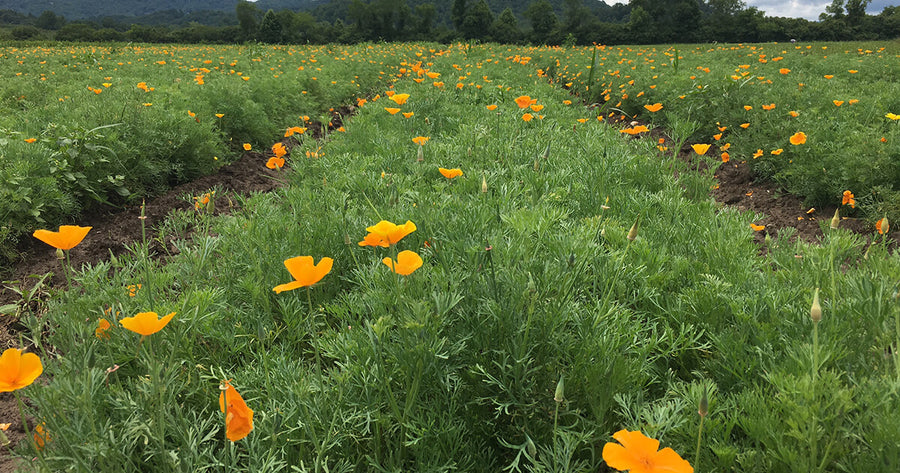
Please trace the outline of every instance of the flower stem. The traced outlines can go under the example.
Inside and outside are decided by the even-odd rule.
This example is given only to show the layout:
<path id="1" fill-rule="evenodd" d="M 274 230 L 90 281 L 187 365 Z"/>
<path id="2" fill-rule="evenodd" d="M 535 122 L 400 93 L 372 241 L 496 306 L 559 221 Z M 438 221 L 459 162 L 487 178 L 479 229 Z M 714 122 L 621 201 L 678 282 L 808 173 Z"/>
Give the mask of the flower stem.
<path id="1" fill-rule="evenodd" d="M 27 439 L 29 439 L 43 470 L 47 471 L 51 471 L 46 464 L 40 447 L 38 447 L 36 440 L 31 434 L 28 428 L 23 403 L 18 391 L 12 391 L 16 399 L 21 421 L 23 426 L 23 430 Z M 46 432 L 43 437 L 46 444 Z"/>
<path id="2" fill-rule="evenodd" d="M 315 325 L 314 323 L 315 313 L 313 310 L 311 299 L 311 291 L 310 286 L 306 286 L 306 291 L 309 314 L 307 321 L 309 328 L 310 339 L 314 349 L 317 372 L 322 373 L 322 364 L 319 350 L 314 332 Z"/>

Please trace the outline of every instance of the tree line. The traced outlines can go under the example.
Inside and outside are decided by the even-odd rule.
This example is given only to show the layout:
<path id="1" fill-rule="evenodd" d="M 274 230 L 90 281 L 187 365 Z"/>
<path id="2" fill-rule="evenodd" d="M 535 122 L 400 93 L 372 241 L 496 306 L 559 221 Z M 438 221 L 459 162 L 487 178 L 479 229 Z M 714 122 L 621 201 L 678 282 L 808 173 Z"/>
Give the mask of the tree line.
<path id="1" fill-rule="evenodd" d="M 142 22 L 131 22 L 128 17 L 107 17 L 89 21 L 70 21 L 48 10 L 37 17 L 0 9 L 0 39 L 47 39 L 63 41 L 113 41 L 201 43 L 238 43 L 252 41 L 277 44 L 355 43 L 369 41 L 423 41 L 448 42 L 461 40 L 518 44 L 638 44 L 728 42 L 875 40 L 900 38 L 900 7 L 887 7 L 878 15 L 865 14 L 869 0 L 833 0 L 816 22 L 795 18 L 769 17 L 755 7 L 749 7 L 741 0 L 631 0 L 627 5 L 578 0 L 533 0 L 518 14 L 509 6 L 495 13 L 497 0 L 453 0 L 448 12 L 447 4 L 398 0 L 333 0 L 310 11 L 274 10 L 261 11 L 254 3 L 240 0 L 232 12 L 197 12 L 186 15 L 176 11 L 159 12 Z"/>

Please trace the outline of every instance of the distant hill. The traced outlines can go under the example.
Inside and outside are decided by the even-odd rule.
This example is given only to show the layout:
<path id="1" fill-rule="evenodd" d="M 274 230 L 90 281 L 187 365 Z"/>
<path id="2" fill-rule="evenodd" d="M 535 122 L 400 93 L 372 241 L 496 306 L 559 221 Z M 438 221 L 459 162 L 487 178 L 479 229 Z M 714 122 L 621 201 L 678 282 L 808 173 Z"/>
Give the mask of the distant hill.
<path id="1" fill-rule="evenodd" d="M 28 15 L 38 16 L 45 11 L 51 11 L 69 20 L 92 19 L 104 17 L 148 17 L 160 12 L 179 11 L 185 15 L 207 11 L 233 13 L 238 0 L 122 0 L 103 2 L 92 0 L 0 0 L 0 10 L 9 10 Z M 351 0 L 258 0 L 255 5 L 262 11 L 270 9 L 277 11 L 286 9 L 295 11 L 314 10 L 317 18 L 329 21 L 344 17 Z M 531 0 L 488 0 L 488 4 L 496 16 L 508 6 L 520 18 Z M 454 0 L 406 0 L 411 9 L 422 3 L 434 3 L 439 23 L 449 22 L 449 12 Z M 611 8 L 601 0 L 582 0 L 595 14 Z M 558 15 L 562 14 L 566 0 L 549 0 Z M 374 0 L 363 0 L 368 4 Z M 473 4 L 478 0 L 468 0 Z"/>

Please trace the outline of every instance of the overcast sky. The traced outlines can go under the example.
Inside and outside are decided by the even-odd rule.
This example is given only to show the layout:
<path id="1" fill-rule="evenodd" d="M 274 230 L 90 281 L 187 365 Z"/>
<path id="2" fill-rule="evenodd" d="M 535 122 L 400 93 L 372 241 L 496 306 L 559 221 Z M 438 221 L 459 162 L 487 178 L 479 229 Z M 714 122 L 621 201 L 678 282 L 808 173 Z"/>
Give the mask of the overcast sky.
<path id="1" fill-rule="evenodd" d="M 755 6 L 760 10 L 765 12 L 766 16 L 790 17 L 805 18 L 809 20 L 817 20 L 820 13 L 824 12 L 826 7 L 832 3 L 831 0 L 745 0 L 748 6 Z M 895 6 L 900 5 L 900 0 L 872 0 L 867 9 L 867 14 L 880 14 L 886 6 Z"/>

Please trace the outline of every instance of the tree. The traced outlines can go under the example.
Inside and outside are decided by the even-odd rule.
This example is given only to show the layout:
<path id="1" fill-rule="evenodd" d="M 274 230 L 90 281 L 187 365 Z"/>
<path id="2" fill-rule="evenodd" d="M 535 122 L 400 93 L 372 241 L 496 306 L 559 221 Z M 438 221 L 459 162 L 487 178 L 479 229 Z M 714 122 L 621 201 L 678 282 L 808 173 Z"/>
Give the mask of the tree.
<path id="1" fill-rule="evenodd" d="M 243 40 L 253 39 L 258 28 L 258 21 L 257 19 L 260 12 L 256 5 L 245 0 L 239 0 L 236 6 L 236 15 L 242 32 Z"/>
<path id="2" fill-rule="evenodd" d="M 824 21 L 829 18 L 836 19 L 842 19 L 844 16 L 843 0 L 833 0 L 832 4 L 826 7 L 825 12 L 821 14 L 819 18 Z"/>
<path id="3" fill-rule="evenodd" d="M 37 19 L 35 22 L 36 27 L 47 30 L 59 30 L 65 23 L 65 18 L 61 16 L 57 16 L 53 11 L 45 10 Z"/>
<path id="4" fill-rule="evenodd" d="M 845 7 L 848 22 L 852 25 L 858 25 L 866 15 L 866 9 L 871 0 L 847 0 Z"/>
<path id="5" fill-rule="evenodd" d="M 492 35 L 494 40 L 500 43 L 507 44 L 511 44 L 516 43 L 521 40 L 522 34 L 515 16 L 511 8 L 507 7 L 501 13 L 492 26 Z"/>
<path id="6" fill-rule="evenodd" d="M 416 23 L 415 32 L 424 39 L 431 39 L 427 37 L 431 34 L 436 16 L 436 6 L 432 3 L 423 3 L 415 6 L 415 13 L 418 18 Z"/>
<path id="7" fill-rule="evenodd" d="M 533 31 L 532 34 L 532 40 L 536 43 L 552 43 L 551 38 L 551 34 L 557 28 L 559 21 L 555 13 L 551 4 L 546 0 L 539 0 L 534 2 L 530 3 L 524 14 L 524 15 L 531 23 Z"/>
<path id="8" fill-rule="evenodd" d="M 466 12 L 463 22 L 461 30 L 467 39 L 489 40 L 490 36 L 490 29 L 494 21 L 494 16 L 485 0 L 481 0 Z"/>
<path id="9" fill-rule="evenodd" d="M 459 31 L 461 28 L 466 15 L 467 7 L 467 0 L 454 0 L 451 12 L 451 16 L 454 27 Z"/>
<path id="10" fill-rule="evenodd" d="M 264 16 L 257 33 L 257 39 L 263 43 L 277 44 L 282 42 L 282 25 L 273 10 L 269 9 Z"/>

